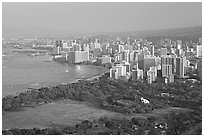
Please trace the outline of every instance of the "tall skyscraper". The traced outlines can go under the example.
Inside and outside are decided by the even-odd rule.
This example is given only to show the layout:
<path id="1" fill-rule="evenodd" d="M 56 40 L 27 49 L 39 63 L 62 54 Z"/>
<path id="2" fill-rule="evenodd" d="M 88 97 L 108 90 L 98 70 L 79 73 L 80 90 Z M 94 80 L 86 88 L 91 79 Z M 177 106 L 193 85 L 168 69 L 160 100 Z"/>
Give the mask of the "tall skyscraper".
<path id="1" fill-rule="evenodd" d="M 156 67 L 150 67 L 150 70 L 147 71 L 147 80 L 149 84 L 150 84 L 156 80 L 157 76 L 157 71 Z"/>
<path id="2" fill-rule="evenodd" d="M 150 47 L 150 52 L 153 57 L 154 55 L 154 51 L 155 49 L 153 45 Z"/>
<path id="3" fill-rule="evenodd" d="M 179 57 L 177 58 L 176 59 L 176 73 L 178 76 L 183 78 L 185 73 L 185 64 L 186 58 L 184 57 Z"/>
<path id="4" fill-rule="evenodd" d="M 151 67 L 156 66 L 156 58 L 153 56 L 140 54 L 139 56 L 138 54 L 138 68 L 143 70 L 145 76 L 146 74 L 147 76 L 147 72 L 150 68 Z"/>
<path id="5" fill-rule="evenodd" d="M 154 78 L 153 73 L 153 72 L 149 70 L 147 72 L 147 81 L 150 85 L 153 81 L 153 76 Z"/>
<path id="6" fill-rule="evenodd" d="M 120 57 L 120 61 L 124 61 L 129 63 L 130 62 L 130 58 L 129 51 L 125 50 L 126 51 L 122 51 L 119 55 Z"/>
<path id="7" fill-rule="evenodd" d="M 182 47 L 182 41 L 181 40 L 177 40 L 177 49 L 181 49 Z"/>
<path id="8" fill-rule="evenodd" d="M 201 80 L 202 80 L 202 60 L 199 60 L 197 64 L 198 75 Z"/>
<path id="9" fill-rule="evenodd" d="M 183 50 L 181 49 L 177 49 L 177 56 L 180 57 L 182 56 Z"/>
<path id="10" fill-rule="evenodd" d="M 143 79 L 143 70 L 136 68 L 138 69 L 133 69 L 132 72 L 132 79 L 134 80 L 139 79 Z"/>
<path id="11" fill-rule="evenodd" d="M 176 56 L 170 55 L 166 55 L 168 56 L 162 56 L 161 59 L 161 68 L 164 66 L 165 67 L 169 67 L 165 65 L 171 65 L 172 70 L 171 68 L 172 71 L 171 74 L 175 74 L 176 72 Z M 164 72 L 167 68 L 163 69 L 161 70 L 164 70 Z"/>
<path id="12" fill-rule="evenodd" d="M 77 44 L 73 45 L 73 51 L 81 51 L 81 46 Z"/>
<path id="13" fill-rule="evenodd" d="M 162 77 L 170 77 L 168 76 L 172 75 L 172 65 L 168 65 L 162 64 Z"/>
<path id="14" fill-rule="evenodd" d="M 121 76 L 126 76 L 126 66 L 125 66 L 121 64 L 117 64 L 113 66 L 110 70 L 110 77 L 117 79 Z"/>
<path id="15" fill-rule="evenodd" d="M 108 54 L 112 54 L 113 52 L 112 48 L 110 47 L 108 47 L 107 50 Z"/>
<path id="16" fill-rule="evenodd" d="M 129 72 L 130 72 L 130 63 L 123 61 L 121 64 L 126 67 L 126 73 Z"/>
<path id="17" fill-rule="evenodd" d="M 197 45 L 196 48 L 196 56 L 198 57 L 202 57 L 202 45 Z"/>

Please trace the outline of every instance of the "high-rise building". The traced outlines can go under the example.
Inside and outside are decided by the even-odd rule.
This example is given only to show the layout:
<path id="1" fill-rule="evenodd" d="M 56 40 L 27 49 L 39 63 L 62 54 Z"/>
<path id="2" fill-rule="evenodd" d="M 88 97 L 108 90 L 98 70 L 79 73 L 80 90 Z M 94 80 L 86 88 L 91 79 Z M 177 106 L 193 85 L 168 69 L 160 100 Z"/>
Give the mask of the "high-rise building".
<path id="1" fill-rule="evenodd" d="M 157 69 L 157 70 L 161 70 L 161 58 L 159 57 L 155 57 L 155 65 Z"/>
<path id="2" fill-rule="evenodd" d="M 127 40 L 127 44 L 130 45 L 130 38 L 128 36 Z"/>
<path id="3" fill-rule="evenodd" d="M 100 43 L 94 43 L 95 47 L 94 45 L 94 48 L 101 48 L 100 45 Z"/>
<path id="4" fill-rule="evenodd" d="M 110 71 L 110 77 L 117 79 L 122 76 L 126 76 L 126 66 L 125 66 L 121 64 L 117 64 L 111 68 Z"/>
<path id="5" fill-rule="evenodd" d="M 118 44 L 117 47 L 117 49 L 116 49 L 118 53 L 121 53 L 124 49 L 123 45 Z"/>
<path id="6" fill-rule="evenodd" d="M 153 45 L 150 47 L 150 52 L 153 57 L 154 55 L 154 51 L 155 49 Z"/>
<path id="7" fill-rule="evenodd" d="M 62 51 L 62 47 L 58 46 L 57 47 L 53 47 L 53 55 L 59 55 L 61 52 Z"/>
<path id="8" fill-rule="evenodd" d="M 82 44 L 81 47 L 81 51 L 85 51 L 85 50 L 87 46 L 86 44 Z"/>
<path id="9" fill-rule="evenodd" d="M 176 49 L 172 48 L 171 47 L 170 52 L 171 54 L 175 54 L 176 53 Z"/>
<path id="10" fill-rule="evenodd" d="M 144 55 L 150 55 L 150 53 L 147 47 L 143 47 L 143 51 L 142 49 Z"/>
<path id="11" fill-rule="evenodd" d="M 124 50 L 127 50 L 132 51 L 133 49 L 132 45 L 126 44 L 124 46 L 123 44 Z"/>
<path id="12" fill-rule="evenodd" d="M 129 55 L 129 63 L 135 60 L 135 57 L 134 52 L 130 52 Z"/>
<path id="13" fill-rule="evenodd" d="M 118 76 L 125 76 L 126 74 L 126 66 L 119 64 L 116 65 L 117 71 L 116 71 L 118 74 Z"/>
<path id="14" fill-rule="evenodd" d="M 202 57 L 202 45 L 197 45 L 196 48 L 196 56 L 198 57 Z"/>
<path id="15" fill-rule="evenodd" d="M 139 56 L 138 54 L 138 68 L 143 70 L 145 76 L 146 74 L 147 76 L 147 72 L 150 68 L 151 67 L 156 65 L 156 60 L 154 56 L 140 54 Z"/>
<path id="16" fill-rule="evenodd" d="M 172 75 L 172 65 L 168 65 L 162 64 L 162 68 L 161 66 L 162 70 L 162 77 L 170 77 L 168 76 Z"/>
<path id="17" fill-rule="evenodd" d="M 107 54 L 108 52 L 108 50 L 107 50 L 109 46 L 109 43 L 105 43 L 101 44 L 101 47 L 103 54 Z"/>
<path id="18" fill-rule="evenodd" d="M 160 56 L 167 55 L 167 48 L 161 48 L 160 51 Z"/>
<path id="19" fill-rule="evenodd" d="M 87 51 L 72 51 L 74 52 L 69 52 L 68 57 L 68 61 L 71 63 L 77 63 L 85 61 L 88 61 L 89 59 L 89 52 Z"/>
<path id="20" fill-rule="evenodd" d="M 198 75 L 201 80 L 202 80 L 202 60 L 201 60 L 199 61 L 198 61 L 197 65 Z"/>
<path id="21" fill-rule="evenodd" d="M 89 45 L 86 45 L 84 51 L 90 51 Z"/>
<path id="22" fill-rule="evenodd" d="M 90 43 L 89 48 L 91 49 L 89 50 L 94 50 L 95 48 L 95 44 L 94 43 Z"/>
<path id="23" fill-rule="evenodd" d="M 110 77 L 113 78 L 117 79 L 118 77 L 118 75 L 116 71 L 116 67 L 114 67 L 110 69 Z"/>
<path id="24" fill-rule="evenodd" d="M 101 56 L 102 52 L 102 49 L 100 48 L 95 48 L 93 51 L 94 56 L 96 57 L 97 56 Z"/>
<path id="25" fill-rule="evenodd" d="M 122 65 L 126 67 L 126 73 L 131 71 L 130 68 L 130 63 L 124 61 L 120 63 L 122 64 Z"/>
<path id="26" fill-rule="evenodd" d="M 157 71 L 156 67 L 150 67 L 150 70 L 147 71 L 147 82 L 150 84 L 156 80 L 157 76 Z"/>
<path id="27" fill-rule="evenodd" d="M 171 65 L 172 70 L 171 74 L 175 74 L 176 72 L 176 56 L 170 55 L 166 55 L 168 56 L 162 56 L 161 59 L 161 67 L 162 69 L 163 65 L 167 65 Z M 164 70 L 164 71 L 168 68 L 166 68 L 162 70 Z M 167 67 L 165 66 L 163 67 Z"/>
<path id="28" fill-rule="evenodd" d="M 152 71 L 154 75 L 155 80 L 153 79 L 155 81 L 157 77 L 157 68 L 155 67 L 150 67 L 150 71 Z"/>
<path id="29" fill-rule="evenodd" d="M 113 52 L 112 48 L 110 47 L 108 47 L 107 50 L 108 54 L 112 54 Z"/>
<path id="30" fill-rule="evenodd" d="M 149 70 L 147 72 L 147 81 L 150 85 L 153 81 L 153 77 L 154 77 L 152 72 Z"/>
<path id="31" fill-rule="evenodd" d="M 181 77 L 183 78 L 185 73 L 185 66 L 186 58 L 184 57 L 179 57 L 177 58 L 176 59 L 176 74 Z"/>
<path id="32" fill-rule="evenodd" d="M 168 82 L 173 83 L 174 81 L 174 74 L 170 75 L 169 74 L 168 81 Z"/>
<path id="33" fill-rule="evenodd" d="M 62 47 L 64 48 L 62 49 L 67 48 L 68 48 L 68 43 L 63 43 Z"/>
<path id="34" fill-rule="evenodd" d="M 134 80 L 139 79 L 143 79 L 143 70 L 139 69 L 133 69 L 132 72 L 132 79 Z"/>
<path id="35" fill-rule="evenodd" d="M 182 47 L 182 41 L 181 40 L 177 40 L 177 49 L 181 49 Z"/>
<path id="36" fill-rule="evenodd" d="M 180 57 L 181 57 L 183 53 L 183 49 L 177 49 L 177 56 Z"/>
<path id="37" fill-rule="evenodd" d="M 76 51 L 81 51 L 81 46 L 77 44 L 73 45 L 73 49 L 74 53 Z"/>
<path id="38" fill-rule="evenodd" d="M 126 51 L 122 51 L 119 55 L 119 59 L 120 61 L 124 61 L 129 63 L 130 61 L 129 51 L 125 50 Z"/>
<path id="39" fill-rule="evenodd" d="M 63 48 L 63 43 L 60 39 L 59 42 L 57 39 L 56 43 L 56 47 L 58 47 L 58 46 L 62 48 Z"/>

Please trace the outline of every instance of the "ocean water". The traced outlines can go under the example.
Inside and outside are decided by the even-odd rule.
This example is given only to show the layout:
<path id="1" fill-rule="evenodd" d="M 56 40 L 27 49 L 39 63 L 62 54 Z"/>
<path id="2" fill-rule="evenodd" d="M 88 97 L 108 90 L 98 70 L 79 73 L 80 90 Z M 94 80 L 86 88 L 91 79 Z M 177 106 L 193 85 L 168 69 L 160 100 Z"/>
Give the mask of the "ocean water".
<path id="1" fill-rule="evenodd" d="M 51 60 L 52 57 L 50 55 L 38 56 L 29 56 L 29 53 L 25 53 L 13 52 L 13 49 L 5 49 L 4 47 L 3 52 L 7 54 L 3 55 L 2 56 L 2 97 L 4 97 L 11 94 L 11 95 L 15 95 L 17 93 L 25 91 L 29 88 L 39 88 L 45 86 L 54 86 L 63 83 L 69 83 L 75 81 L 76 79 L 87 78 L 101 73 L 107 71 L 107 69 L 102 67 L 87 65 L 62 64 Z"/>

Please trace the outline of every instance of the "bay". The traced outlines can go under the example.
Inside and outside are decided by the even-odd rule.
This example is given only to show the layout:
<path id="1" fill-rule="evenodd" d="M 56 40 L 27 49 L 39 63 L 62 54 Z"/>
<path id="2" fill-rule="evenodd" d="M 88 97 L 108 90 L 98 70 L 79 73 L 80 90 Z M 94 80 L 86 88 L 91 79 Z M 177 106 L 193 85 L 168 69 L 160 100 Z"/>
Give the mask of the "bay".
<path id="1" fill-rule="evenodd" d="M 29 56 L 32 54 L 30 53 L 14 52 L 14 49 L 5 49 L 4 47 L 3 51 L 4 55 L 2 57 L 2 97 L 4 97 L 8 95 L 14 95 L 18 93 L 26 91 L 29 88 L 39 88 L 45 86 L 53 86 L 64 83 L 68 83 L 78 80 L 76 79 L 88 78 L 104 72 L 108 70 L 107 69 L 99 66 L 83 65 L 63 64 L 58 62 L 52 61 L 52 56 L 48 55 L 48 51 L 44 54 L 46 55 L 38 56 Z"/>

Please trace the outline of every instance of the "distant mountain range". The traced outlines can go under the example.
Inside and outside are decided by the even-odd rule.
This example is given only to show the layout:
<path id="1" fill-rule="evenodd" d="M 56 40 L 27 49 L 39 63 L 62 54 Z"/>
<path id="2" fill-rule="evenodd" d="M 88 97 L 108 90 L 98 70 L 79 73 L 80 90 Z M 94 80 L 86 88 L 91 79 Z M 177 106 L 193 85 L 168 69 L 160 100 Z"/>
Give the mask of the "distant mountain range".
<path id="1" fill-rule="evenodd" d="M 2 32 L 3 37 L 17 37 L 15 36 L 22 37 L 50 37 L 48 36 L 53 37 L 58 37 L 62 36 L 73 35 L 78 34 L 70 31 L 69 31 L 57 29 L 51 29 L 38 27 L 32 26 L 31 27 L 15 28 L 2 28 L 2 30 L 3 34 Z"/>
<path id="2" fill-rule="evenodd" d="M 171 29 L 161 30 L 150 32 L 149 32 L 145 34 L 145 38 L 149 40 L 150 41 L 158 41 L 160 39 L 169 38 L 173 40 L 181 40 L 185 42 L 186 41 L 192 40 L 194 42 L 198 42 L 198 38 L 201 38 L 202 36 L 202 26 L 197 26 L 197 27 L 181 28 Z"/>
<path id="3" fill-rule="evenodd" d="M 146 38 L 150 40 L 157 39 L 165 38 L 178 39 L 182 39 L 180 40 L 187 38 L 187 39 L 191 38 L 196 39 L 200 37 L 202 37 L 202 26 L 197 26 L 195 27 L 182 28 L 166 29 L 157 30 L 143 31 L 139 31 L 121 32 L 117 32 L 97 33 L 93 33 L 87 34 L 91 37 L 102 37 L 106 38 L 111 36 L 112 37 L 120 37 L 125 38 L 129 37 L 133 39 L 142 38 Z M 2 32 L 3 37 L 49 37 L 54 37 L 73 36 L 82 36 L 86 34 L 87 33 L 80 32 L 82 33 L 78 33 L 71 31 L 62 30 L 56 29 L 50 29 L 31 26 L 32 27 L 16 28 L 2 28 L 3 34 Z"/>

